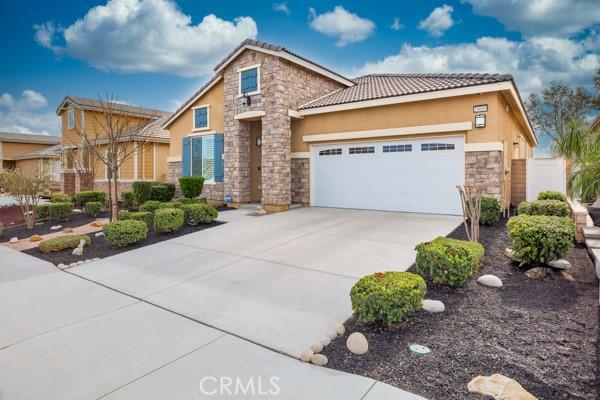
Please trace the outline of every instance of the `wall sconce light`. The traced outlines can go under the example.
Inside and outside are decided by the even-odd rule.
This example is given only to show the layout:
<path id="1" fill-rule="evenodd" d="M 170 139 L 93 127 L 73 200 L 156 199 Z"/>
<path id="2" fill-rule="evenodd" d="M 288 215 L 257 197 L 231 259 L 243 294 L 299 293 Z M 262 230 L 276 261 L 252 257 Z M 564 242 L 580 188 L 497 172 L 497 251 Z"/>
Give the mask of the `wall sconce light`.
<path id="1" fill-rule="evenodd" d="M 475 115 L 475 127 L 478 128 L 482 128 L 486 126 L 486 118 L 485 114 Z"/>
<path id="2" fill-rule="evenodd" d="M 512 142 L 513 146 L 518 146 L 519 144 L 519 142 L 513 142 L 513 144 Z"/>
<path id="3" fill-rule="evenodd" d="M 261 147 L 262 143 L 262 139 L 259 137 L 257 137 L 256 140 L 256 145 L 257 147 Z"/>
<path id="4" fill-rule="evenodd" d="M 242 105 L 247 107 L 251 105 L 251 97 L 249 95 L 245 94 L 243 94 L 242 99 Z"/>

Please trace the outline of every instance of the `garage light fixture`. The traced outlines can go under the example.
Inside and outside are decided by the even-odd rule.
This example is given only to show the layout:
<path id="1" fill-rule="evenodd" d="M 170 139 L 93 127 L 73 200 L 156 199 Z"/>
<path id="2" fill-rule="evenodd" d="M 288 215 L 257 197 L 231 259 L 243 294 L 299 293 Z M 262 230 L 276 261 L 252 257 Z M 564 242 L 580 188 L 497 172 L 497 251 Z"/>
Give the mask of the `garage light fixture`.
<path id="1" fill-rule="evenodd" d="M 475 127 L 478 128 L 482 128 L 486 126 L 486 118 L 485 114 L 475 115 Z"/>

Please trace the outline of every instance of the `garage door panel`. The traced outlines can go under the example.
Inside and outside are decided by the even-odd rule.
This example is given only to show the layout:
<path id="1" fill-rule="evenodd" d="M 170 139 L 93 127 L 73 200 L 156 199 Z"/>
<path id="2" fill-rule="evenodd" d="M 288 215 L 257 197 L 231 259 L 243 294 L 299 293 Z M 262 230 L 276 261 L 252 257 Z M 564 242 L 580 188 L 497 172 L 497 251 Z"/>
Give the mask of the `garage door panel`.
<path id="1" fill-rule="evenodd" d="M 464 143 L 462 137 L 425 139 L 423 140 L 355 143 L 342 145 L 314 146 L 312 154 L 312 184 L 313 205 L 317 206 L 417 212 L 460 214 L 461 208 L 456 185 L 462 185 L 464 181 Z M 455 145 L 453 150 L 421 151 L 421 143 L 438 143 Z M 412 144 L 412 151 L 383 152 L 383 146 L 403 145 Z M 362 154 L 350 154 L 349 148 L 374 147 L 374 153 Z M 319 151 L 329 149 L 342 149 L 341 154 L 320 156 Z"/>

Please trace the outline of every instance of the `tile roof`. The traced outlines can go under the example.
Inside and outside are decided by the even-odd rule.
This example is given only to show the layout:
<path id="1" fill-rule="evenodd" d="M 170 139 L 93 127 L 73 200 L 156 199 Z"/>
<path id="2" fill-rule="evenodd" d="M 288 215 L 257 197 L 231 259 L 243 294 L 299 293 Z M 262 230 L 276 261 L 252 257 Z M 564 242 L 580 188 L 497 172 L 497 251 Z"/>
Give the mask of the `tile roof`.
<path id="1" fill-rule="evenodd" d="M 444 90 L 486 84 L 508 81 L 512 81 L 512 76 L 507 74 L 488 74 L 461 73 L 457 74 L 371 74 L 352 79 L 357 85 L 340 89 L 322 97 L 301 105 L 298 109 L 306 109 L 327 106 L 406 95 Z"/>
<path id="2" fill-rule="evenodd" d="M 47 135 L 31 134 L 24 133 L 4 132 L 0 132 L 0 141 L 15 142 L 33 143 L 46 144 L 58 144 L 61 140 L 60 136 Z"/>
<path id="3" fill-rule="evenodd" d="M 24 159 L 47 158 L 56 158 L 60 157 L 61 153 L 61 144 L 56 144 L 58 145 L 51 146 L 38 150 L 18 155 L 13 159 L 20 160 Z"/>
<path id="4" fill-rule="evenodd" d="M 154 118 L 170 115 L 171 113 L 167 111 L 119 103 L 120 102 L 112 102 L 111 107 L 114 112 L 130 115 L 143 117 Z M 102 101 L 99 99 L 93 99 L 76 96 L 65 96 L 65 97 L 56 110 L 57 116 L 66 103 L 71 103 L 80 108 L 95 110 L 102 110 Z"/>
<path id="5" fill-rule="evenodd" d="M 167 115 L 159 118 L 147 124 L 140 132 L 139 136 L 143 136 L 145 138 L 157 139 L 157 141 L 163 140 L 168 142 L 170 138 L 170 133 L 168 130 L 162 129 L 163 124 L 171 117 L 171 112 Z"/>

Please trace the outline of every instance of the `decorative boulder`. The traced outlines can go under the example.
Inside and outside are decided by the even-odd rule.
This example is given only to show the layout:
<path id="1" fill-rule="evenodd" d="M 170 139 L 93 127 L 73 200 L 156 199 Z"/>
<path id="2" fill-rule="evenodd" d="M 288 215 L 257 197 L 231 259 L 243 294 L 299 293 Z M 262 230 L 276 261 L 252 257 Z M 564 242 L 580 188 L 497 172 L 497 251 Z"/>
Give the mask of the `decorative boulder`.
<path id="1" fill-rule="evenodd" d="M 553 268 L 562 270 L 566 270 L 571 268 L 571 263 L 568 261 L 564 259 L 560 259 L 549 262 L 548 261 L 548 265 Z"/>
<path id="2" fill-rule="evenodd" d="M 306 349 L 300 356 L 300 360 L 304 362 L 309 362 L 314 354 L 314 352 L 310 349 Z"/>
<path id="3" fill-rule="evenodd" d="M 50 227 L 50 230 L 58 230 L 62 228 L 62 226 L 60 225 L 54 225 Z"/>
<path id="4" fill-rule="evenodd" d="M 322 343 L 323 347 L 329 346 L 328 345 L 331 343 L 331 339 L 327 336 L 326 336 L 322 338 L 320 342 Z"/>
<path id="5" fill-rule="evenodd" d="M 550 268 L 542 267 L 534 267 L 526 272 L 525 274 L 528 278 L 533 279 L 542 279 L 546 277 L 548 275 L 552 273 L 552 271 Z"/>
<path id="6" fill-rule="evenodd" d="M 470 381 L 467 386 L 470 393 L 477 393 L 493 397 L 494 399 L 517 400 L 537 400 L 537 398 L 528 392 L 516 381 L 500 374 L 494 374 L 490 376 L 478 376 Z"/>
<path id="7" fill-rule="evenodd" d="M 317 342 L 312 345 L 311 345 L 310 349 L 315 353 L 320 353 L 323 349 L 324 347 L 322 343 L 318 342 Z"/>
<path id="8" fill-rule="evenodd" d="M 83 212 L 83 210 L 75 208 L 72 211 L 73 214 L 82 214 Z"/>
<path id="9" fill-rule="evenodd" d="M 105 225 L 106 223 L 103 221 L 97 220 L 90 223 L 90 226 L 95 227 L 101 227 Z"/>
<path id="10" fill-rule="evenodd" d="M 366 338 L 362 333 L 358 332 L 353 332 L 348 338 L 346 344 L 348 349 L 354 354 L 360 355 L 365 354 L 368 350 L 368 342 Z"/>
<path id="11" fill-rule="evenodd" d="M 477 279 L 477 282 L 485 286 L 491 287 L 498 288 L 502 287 L 502 281 L 497 276 L 493 275 L 483 275 Z"/>
<path id="12" fill-rule="evenodd" d="M 63 233 L 72 233 L 74 232 L 72 228 L 66 227 L 68 228 L 64 228 L 63 231 Z"/>
<path id="13" fill-rule="evenodd" d="M 12 237 L 9 241 L 9 243 L 16 243 L 19 239 L 16 237 Z"/>
<path id="14" fill-rule="evenodd" d="M 437 313 L 442 312 L 445 310 L 445 306 L 443 302 L 437 300 L 425 299 L 423 302 L 422 309 L 429 312 L 433 313 Z"/>
<path id="15" fill-rule="evenodd" d="M 83 254 L 83 246 L 85 245 L 86 241 L 83 239 L 81 239 L 78 246 L 72 251 L 72 255 L 78 256 L 82 256 Z"/>
<path id="16" fill-rule="evenodd" d="M 311 363 L 312 363 L 318 366 L 325 366 L 328 362 L 328 360 L 326 356 L 322 354 L 314 354 L 310 359 Z"/>
<path id="17" fill-rule="evenodd" d="M 102 231 L 95 233 L 95 236 L 98 237 L 104 236 L 104 232 Z"/>
<path id="18" fill-rule="evenodd" d="M 345 332 L 345 328 L 343 324 L 339 324 L 335 326 L 335 330 L 339 336 L 343 336 Z"/>
<path id="19" fill-rule="evenodd" d="M 336 331 L 332 331 L 328 332 L 327 336 L 332 340 L 336 338 L 337 338 L 338 335 Z"/>
<path id="20" fill-rule="evenodd" d="M 504 254 L 507 257 L 511 259 L 513 259 L 514 254 L 512 250 L 513 249 L 507 248 L 506 247 Z"/>
<path id="21" fill-rule="evenodd" d="M 40 235 L 33 235 L 29 238 L 30 242 L 36 242 L 44 240 L 42 239 L 44 238 Z"/>

